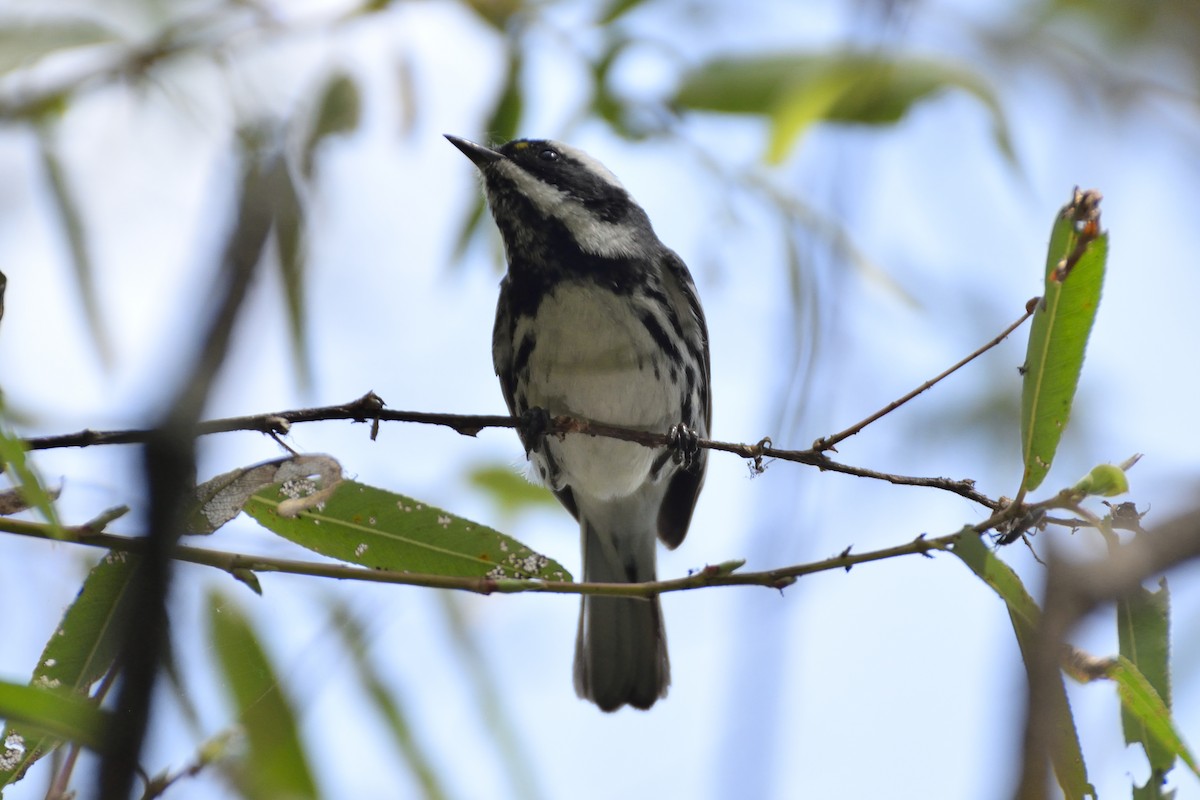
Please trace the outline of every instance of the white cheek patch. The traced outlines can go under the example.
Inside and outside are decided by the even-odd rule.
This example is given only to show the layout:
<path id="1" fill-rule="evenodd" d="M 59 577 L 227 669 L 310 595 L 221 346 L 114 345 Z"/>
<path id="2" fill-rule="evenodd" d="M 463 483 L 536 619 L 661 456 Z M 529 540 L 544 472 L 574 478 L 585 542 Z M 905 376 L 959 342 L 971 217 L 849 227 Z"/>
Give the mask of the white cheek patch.
<path id="1" fill-rule="evenodd" d="M 493 165 L 498 173 L 515 184 L 518 191 L 532 203 L 540 213 L 561 221 L 581 249 L 588 253 L 607 258 L 633 257 L 640 252 L 638 244 L 639 230 L 631 224 L 606 222 L 598 219 L 579 202 L 560 189 L 537 179 L 506 159 Z M 584 156 L 590 168 L 599 167 L 597 171 L 618 186 L 620 185 L 610 173 L 591 158 Z M 571 151 L 572 157 L 579 157 L 578 151 Z"/>

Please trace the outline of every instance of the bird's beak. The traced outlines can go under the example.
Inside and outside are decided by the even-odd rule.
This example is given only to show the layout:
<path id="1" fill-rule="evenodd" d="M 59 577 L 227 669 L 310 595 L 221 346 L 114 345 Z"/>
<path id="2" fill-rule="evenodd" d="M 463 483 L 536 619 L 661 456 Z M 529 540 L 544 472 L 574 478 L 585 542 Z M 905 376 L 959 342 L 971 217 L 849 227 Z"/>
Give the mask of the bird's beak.
<path id="1" fill-rule="evenodd" d="M 488 165 L 504 158 L 502 154 L 489 148 L 449 134 L 444 134 L 447 139 L 472 161 L 478 169 L 483 169 Z"/>

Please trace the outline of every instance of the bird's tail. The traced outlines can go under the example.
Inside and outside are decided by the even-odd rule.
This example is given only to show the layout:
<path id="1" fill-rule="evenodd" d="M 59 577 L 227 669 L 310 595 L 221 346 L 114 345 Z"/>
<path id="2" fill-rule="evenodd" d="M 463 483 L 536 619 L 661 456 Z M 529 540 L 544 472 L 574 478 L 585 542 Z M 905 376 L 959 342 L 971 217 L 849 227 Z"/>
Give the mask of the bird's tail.
<path id="1" fill-rule="evenodd" d="M 604 711 L 613 711 L 625 704 L 646 710 L 665 695 L 670 681 L 668 653 L 659 599 L 588 596 L 583 598 L 577 637 L 574 676 L 577 695 L 593 702 Z M 584 580 L 590 582 L 641 582 L 655 580 L 656 536 L 652 527 L 654 515 L 637 515 L 616 525 L 595 525 L 586 513 L 580 513 Z"/>

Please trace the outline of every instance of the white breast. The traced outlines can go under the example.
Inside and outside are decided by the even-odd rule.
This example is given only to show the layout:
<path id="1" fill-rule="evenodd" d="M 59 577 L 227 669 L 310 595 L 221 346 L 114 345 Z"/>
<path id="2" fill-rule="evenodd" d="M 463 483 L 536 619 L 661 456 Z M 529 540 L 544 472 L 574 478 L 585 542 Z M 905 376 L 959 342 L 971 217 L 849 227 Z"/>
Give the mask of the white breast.
<path id="1" fill-rule="evenodd" d="M 514 340 L 520 343 L 528 330 L 538 331 L 528 365 L 528 379 L 520 385 L 529 405 L 543 407 L 552 415 L 571 415 L 582 419 L 661 432 L 681 420 L 680 395 L 666 383 L 666 368 L 651 337 L 625 297 L 588 285 L 562 284 L 543 300 L 534 321 L 519 323 Z M 551 438 L 548 442 L 563 473 L 561 482 L 598 498 L 622 496 L 637 490 L 647 478 L 657 451 L 640 445 L 597 437 L 570 435 L 559 441 Z M 662 379 L 655 377 L 656 360 Z"/>

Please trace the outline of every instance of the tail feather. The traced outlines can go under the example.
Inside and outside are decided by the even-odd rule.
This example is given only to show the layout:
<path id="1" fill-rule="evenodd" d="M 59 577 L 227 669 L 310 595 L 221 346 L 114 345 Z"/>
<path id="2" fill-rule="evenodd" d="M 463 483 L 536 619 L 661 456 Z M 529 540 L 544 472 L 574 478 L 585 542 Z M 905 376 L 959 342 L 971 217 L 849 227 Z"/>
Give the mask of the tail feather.
<path id="1" fill-rule="evenodd" d="M 621 598 L 589 596 L 583 599 L 577 636 L 574 677 L 577 695 L 593 702 L 604 711 L 613 711 L 626 704 L 641 709 L 648 709 L 667 692 L 670 674 L 665 634 L 659 598 Z M 586 514 L 582 516 L 584 580 L 591 582 L 639 582 L 655 580 L 655 536 L 653 530 L 639 531 L 622 530 L 614 533 L 591 524 Z"/>

